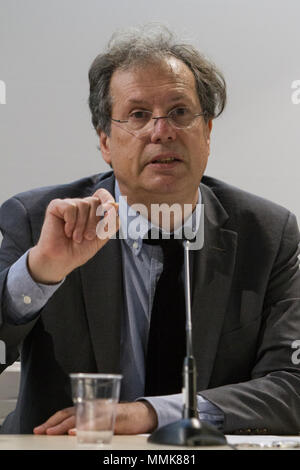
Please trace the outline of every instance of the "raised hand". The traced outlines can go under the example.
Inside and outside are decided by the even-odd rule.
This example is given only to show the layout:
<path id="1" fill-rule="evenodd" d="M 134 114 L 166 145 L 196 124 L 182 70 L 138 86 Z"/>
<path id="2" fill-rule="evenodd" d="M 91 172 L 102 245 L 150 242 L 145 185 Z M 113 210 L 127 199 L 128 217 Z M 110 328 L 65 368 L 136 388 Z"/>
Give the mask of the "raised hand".
<path id="1" fill-rule="evenodd" d="M 104 189 L 98 189 L 91 197 L 67 199 L 55 199 L 51 201 L 47 208 L 41 234 L 37 245 L 30 250 L 28 258 L 28 268 L 32 277 L 36 282 L 50 284 L 59 282 L 68 274 L 76 268 L 87 262 L 91 258 L 106 244 L 109 239 L 119 228 L 118 206 L 110 193 Z M 106 211 L 104 218 L 100 221 L 99 209 L 102 214 Z M 101 239 L 95 232 L 101 233 Z M 106 233 L 105 228 L 111 229 Z M 101 230 L 98 225 L 102 223 Z"/>

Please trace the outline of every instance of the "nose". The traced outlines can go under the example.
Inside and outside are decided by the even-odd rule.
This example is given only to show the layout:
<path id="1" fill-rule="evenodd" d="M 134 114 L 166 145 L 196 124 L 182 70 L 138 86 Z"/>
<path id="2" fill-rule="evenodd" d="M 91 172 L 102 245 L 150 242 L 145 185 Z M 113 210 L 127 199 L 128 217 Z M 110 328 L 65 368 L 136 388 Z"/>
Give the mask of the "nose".
<path id="1" fill-rule="evenodd" d="M 175 140 L 176 138 L 176 130 L 169 124 L 168 119 L 164 118 L 158 118 L 154 120 L 154 124 L 151 133 L 151 142 L 154 143 L 162 143 Z"/>

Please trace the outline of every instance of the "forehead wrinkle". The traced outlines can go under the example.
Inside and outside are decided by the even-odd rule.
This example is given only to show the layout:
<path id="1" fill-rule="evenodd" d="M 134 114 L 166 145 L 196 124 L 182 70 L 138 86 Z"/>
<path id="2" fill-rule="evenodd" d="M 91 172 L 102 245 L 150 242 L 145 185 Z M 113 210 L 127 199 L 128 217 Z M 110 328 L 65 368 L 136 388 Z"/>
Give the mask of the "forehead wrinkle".
<path id="1" fill-rule="evenodd" d="M 158 98 L 158 94 L 166 89 L 166 94 L 162 95 L 163 99 L 172 103 L 184 99 L 194 100 L 187 92 L 193 92 L 198 99 L 196 88 L 195 79 L 192 73 L 184 63 L 176 59 L 173 61 L 165 61 L 155 65 L 150 68 L 150 65 L 125 69 L 117 69 L 113 74 L 110 85 L 111 102 L 115 104 L 118 99 L 127 105 L 132 105 L 151 104 Z M 154 69 L 157 73 L 154 82 L 150 79 L 149 74 L 153 76 Z M 147 96 L 142 96 L 144 92 Z"/>
<path id="2" fill-rule="evenodd" d="M 139 106 L 148 105 L 152 104 L 152 102 L 146 99 L 140 98 L 142 99 L 136 98 L 130 98 L 124 103 L 127 105 L 132 105 Z M 179 95 L 175 96 L 165 99 L 170 103 L 174 103 L 182 101 L 187 101 L 185 100 L 192 101 L 189 99 L 191 98 L 186 95 L 182 94 L 177 94 Z"/>
<path id="3" fill-rule="evenodd" d="M 162 100 L 171 104 L 176 102 L 185 101 L 189 101 L 189 102 L 193 101 L 192 97 L 187 93 L 180 91 L 172 90 L 168 89 L 161 97 L 159 91 L 159 87 L 154 86 L 152 95 L 144 96 L 131 96 L 133 97 L 128 96 L 130 93 L 130 91 L 122 89 L 122 93 L 118 96 L 118 100 L 121 100 L 126 105 L 134 105 L 138 106 L 147 105 L 153 104 L 153 101 L 164 99 Z M 112 102 L 116 102 L 116 96 L 112 92 L 111 96 Z M 193 89 L 189 87 L 189 90 L 195 91 Z M 136 92 L 135 86 L 133 91 Z"/>
<path id="4" fill-rule="evenodd" d="M 152 63 L 147 63 L 143 65 L 128 67 L 124 68 L 120 67 L 115 70 L 111 78 L 110 84 L 111 86 L 117 76 L 122 77 L 127 84 L 133 81 L 137 82 L 137 81 L 141 82 L 141 85 L 145 87 L 149 87 L 153 86 L 152 79 L 149 80 L 149 70 L 151 75 L 151 73 L 155 72 L 157 81 L 163 82 L 164 85 L 168 83 L 173 84 L 177 83 L 185 85 L 192 80 L 194 86 L 195 84 L 195 78 L 192 72 L 184 62 L 174 57 L 167 57 L 160 61 Z"/>
<path id="5" fill-rule="evenodd" d="M 130 98 L 126 101 L 131 104 L 142 104 L 147 103 L 147 99 L 139 98 Z M 188 97 L 184 94 L 181 94 L 181 93 L 176 96 L 170 97 L 169 100 L 171 102 L 175 102 L 186 98 Z"/>

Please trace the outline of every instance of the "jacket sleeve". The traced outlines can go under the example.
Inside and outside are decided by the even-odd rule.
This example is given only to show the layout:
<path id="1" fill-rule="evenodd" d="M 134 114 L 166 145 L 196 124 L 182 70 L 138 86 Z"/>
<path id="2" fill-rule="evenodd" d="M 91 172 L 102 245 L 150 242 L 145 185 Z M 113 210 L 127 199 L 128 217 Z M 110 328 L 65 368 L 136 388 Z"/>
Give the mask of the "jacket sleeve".
<path id="1" fill-rule="evenodd" d="M 26 324 L 17 326 L 9 323 L 5 320 L 3 300 L 6 287 L 7 276 L 11 265 L 21 257 L 33 244 L 31 228 L 29 219 L 26 209 L 20 200 L 14 197 L 6 201 L 0 208 L 0 227 L 3 237 L 0 250 L 0 339 L 5 345 L 5 360 L 0 365 L 0 372 L 17 360 L 20 353 L 20 347 L 24 339 L 31 330 L 37 321 L 38 317 Z"/>
<path id="2" fill-rule="evenodd" d="M 295 216 L 289 213 L 282 235 L 281 243 L 273 267 L 269 280 L 265 298 L 255 364 L 249 381 L 226 385 L 202 391 L 202 395 L 221 409 L 224 414 L 224 433 L 253 434 L 298 434 L 300 430 L 300 375 L 299 356 L 294 349 L 300 339 L 300 286 L 299 255 L 299 231 Z"/>

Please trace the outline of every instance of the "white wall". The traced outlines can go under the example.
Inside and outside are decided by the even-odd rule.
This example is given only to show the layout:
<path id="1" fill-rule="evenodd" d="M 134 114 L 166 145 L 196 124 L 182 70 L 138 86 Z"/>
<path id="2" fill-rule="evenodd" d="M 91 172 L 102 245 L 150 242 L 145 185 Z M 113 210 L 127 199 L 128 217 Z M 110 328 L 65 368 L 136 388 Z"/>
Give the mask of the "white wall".
<path id="1" fill-rule="evenodd" d="M 300 105 L 292 104 L 292 82 L 300 79 L 300 0 L 126 0 L 0 0 L 0 80 L 6 84 L 6 104 L 0 104 L 0 203 L 17 192 L 38 186 L 66 182 L 107 169 L 97 148 L 96 136 L 91 124 L 87 103 L 88 93 L 87 73 L 92 59 L 102 50 L 114 29 L 154 21 L 162 22 L 192 41 L 222 69 L 228 84 L 228 105 L 224 115 L 215 122 L 212 138 L 212 151 L 207 173 L 275 201 L 295 212 L 300 222 L 300 190 L 299 179 L 300 161 L 299 142 Z"/>

